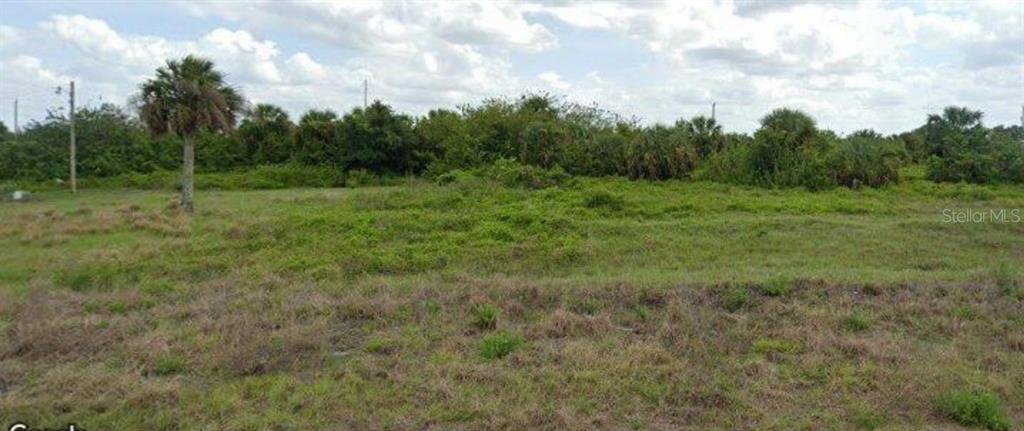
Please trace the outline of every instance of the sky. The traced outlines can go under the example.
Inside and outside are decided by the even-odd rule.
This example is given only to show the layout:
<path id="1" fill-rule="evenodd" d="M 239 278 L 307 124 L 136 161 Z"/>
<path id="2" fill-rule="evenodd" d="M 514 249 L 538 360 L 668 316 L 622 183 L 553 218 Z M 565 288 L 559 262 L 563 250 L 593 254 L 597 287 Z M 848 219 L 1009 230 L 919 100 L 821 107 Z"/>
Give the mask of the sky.
<path id="1" fill-rule="evenodd" d="M 105 102 L 124 104 L 165 60 L 194 53 L 212 59 L 251 102 L 281 105 L 296 119 L 312 107 L 343 112 L 362 105 L 364 79 L 371 97 L 414 115 L 497 97 L 511 98 L 526 92 L 547 92 L 577 103 L 597 106 L 648 124 L 710 114 L 712 102 L 717 104 L 716 117 L 727 131 L 751 132 L 768 111 L 783 106 L 805 110 L 823 127 L 842 133 L 867 128 L 890 134 L 914 128 L 947 105 L 963 105 L 984 111 L 986 124 L 1020 124 L 1024 102 L 1024 0 L 932 1 L 785 1 L 779 0 L 546 2 L 454 1 L 185 1 L 74 2 L 0 1 L 0 120 L 12 128 L 14 99 L 18 99 L 21 126 L 67 104 L 67 93 L 56 94 L 54 89 L 75 80 L 79 105 L 93 106 Z"/>

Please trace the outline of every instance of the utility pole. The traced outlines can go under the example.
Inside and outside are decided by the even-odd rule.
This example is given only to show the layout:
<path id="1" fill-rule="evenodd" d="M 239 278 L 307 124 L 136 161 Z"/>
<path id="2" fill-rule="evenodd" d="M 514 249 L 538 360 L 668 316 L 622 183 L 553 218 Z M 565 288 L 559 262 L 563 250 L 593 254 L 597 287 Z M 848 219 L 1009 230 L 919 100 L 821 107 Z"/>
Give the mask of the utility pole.
<path id="1" fill-rule="evenodd" d="M 16 136 L 19 132 L 18 115 L 18 98 L 15 98 L 14 101 L 13 109 L 14 117 L 14 122 L 13 127 L 14 133 Z"/>
<path id="2" fill-rule="evenodd" d="M 77 193 L 76 174 L 76 162 L 75 109 L 75 84 L 73 80 L 70 83 L 70 87 L 69 94 L 70 98 L 69 102 L 70 108 L 69 112 L 70 126 L 70 181 L 71 189 L 73 194 Z"/>
<path id="3" fill-rule="evenodd" d="M 716 102 L 712 102 L 712 106 L 711 117 L 712 120 L 715 120 L 716 110 Z"/>
<path id="4" fill-rule="evenodd" d="M 367 109 L 368 105 L 368 79 L 364 79 L 364 111 Z"/>

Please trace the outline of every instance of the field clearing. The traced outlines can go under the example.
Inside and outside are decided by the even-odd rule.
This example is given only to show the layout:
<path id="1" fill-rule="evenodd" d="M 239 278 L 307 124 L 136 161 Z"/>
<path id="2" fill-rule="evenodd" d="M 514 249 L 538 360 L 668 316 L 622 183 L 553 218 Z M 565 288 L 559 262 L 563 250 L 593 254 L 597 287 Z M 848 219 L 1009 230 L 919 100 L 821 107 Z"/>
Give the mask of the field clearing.
<path id="1" fill-rule="evenodd" d="M 981 391 L 998 397 L 1011 424 L 1024 423 L 1024 222 L 946 223 L 943 210 L 1024 209 L 1024 187 L 930 183 L 912 175 L 902 184 L 881 189 L 825 191 L 769 190 L 699 182 L 633 182 L 620 179 L 579 179 L 566 186 L 539 190 L 510 188 L 480 179 L 440 186 L 414 179 L 393 187 L 199 192 L 194 220 L 175 211 L 171 191 L 84 190 L 77 196 L 44 191 L 34 203 L 0 203 L 0 409 L 4 420 L 59 427 L 71 421 L 89 429 L 287 429 L 319 427 L 349 429 L 607 428 L 616 429 L 871 429 L 957 426 L 937 401 L 957 391 Z"/>

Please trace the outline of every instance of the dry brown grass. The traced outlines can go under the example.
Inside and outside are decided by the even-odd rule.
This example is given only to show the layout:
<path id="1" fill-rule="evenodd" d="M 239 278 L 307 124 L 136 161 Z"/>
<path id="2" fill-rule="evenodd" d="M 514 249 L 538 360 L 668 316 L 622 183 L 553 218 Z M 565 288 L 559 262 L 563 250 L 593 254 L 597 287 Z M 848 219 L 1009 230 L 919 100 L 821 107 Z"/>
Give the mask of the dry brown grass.
<path id="1" fill-rule="evenodd" d="M 945 423 L 931 411 L 931 395 L 976 379 L 968 370 L 983 370 L 986 386 L 1010 401 L 1021 395 L 1014 389 L 1024 378 L 1019 356 L 1024 327 L 1008 327 L 994 316 L 1021 315 L 1023 304 L 1007 301 L 990 288 L 945 286 L 891 286 L 883 288 L 818 284 L 802 286 L 782 297 L 753 296 L 745 309 L 734 313 L 722 307 L 726 286 L 637 287 L 624 283 L 593 286 L 524 283 L 509 279 L 470 281 L 441 290 L 428 283 L 399 292 L 371 283 L 334 294 L 314 283 L 270 274 L 255 280 L 236 274 L 168 295 L 153 305 L 138 291 L 72 292 L 39 285 L 14 306 L 0 304 L 13 318 L 2 334 L 5 348 L 0 356 L 0 406 L 17 412 L 66 411 L 70 417 L 90 409 L 167 409 L 184 389 L 230 379 L 287 376 L 296 384 L 328 379 L 347 382 L 356 393 L 331 392 L 303 401 L 330 409 L 318 417 L 356 428 L 618 428 L 635 422 L 651 429 L 812 427 L 822 419 L 844 424 L 865 408 L 885 411 L 888 423 L 926 425 Z M 474 352 L 482 333 L 472 326 L 471 303 L 495 303 L 502 309 L 500 329 L 524 333 L 527 347 L 498 362 L 481 361 Z M 868 328 L 855 333 L 843 328 L 843 318 L 856 310 L 867 310 L 873 318 Z M 155 371 L 158 357 L 177 357 L 187 366 L 180 376 L 159 376 Z M 776 339 L 799 347 L 793 350 L 756 352 L 755 344 Z M 977 316 L 967 321 L 950 311 L 968 303 Z M 103 385 L 107 390 L 83 389 L 61 393 L 65 385 Z M 225 425 L 213 416 L 199 416 L 200 423 Z M 410 402 L 420 407 L 413 411 L 391 410 Z"/>
<path id="2" fill-rule="evenodd" d="M 46 247 L 50 247 L 66 243 L 69 239 L 84 235 L 93 235 L 110 233 L 125 229 L 140 230 L 167 236 L 185 236 L 189 231 L 189 219 L 178 207 L 171 205 L 163 210 L 144 211 L 138 205 L 129 205 L 113 211 L 95 212 L 87 208 L 81 208 L 66 214 L 53 209 L 36 212 L 25 212 L 16 214 L 11 221 L 0 224 L 0 237 L 9 236 L 17 237 L 20 244 L 38 244 Z"/>

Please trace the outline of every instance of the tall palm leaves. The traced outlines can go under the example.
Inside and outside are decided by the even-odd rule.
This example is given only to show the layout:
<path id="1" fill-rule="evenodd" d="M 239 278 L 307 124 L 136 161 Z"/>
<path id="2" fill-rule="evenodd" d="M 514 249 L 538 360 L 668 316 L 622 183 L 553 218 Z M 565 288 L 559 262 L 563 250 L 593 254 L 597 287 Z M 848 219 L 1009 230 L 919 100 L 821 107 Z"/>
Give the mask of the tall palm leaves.
<path id="1" fill-rule="evenodd" d="M 268 104 L 257 104 L 249 113 L 246 119 L 242 121 L 238 131 L 238 135 L 246 149 L 246 153 L 249 163 L 257 165 L 282 163 L 288 160 L 291 155 L 290 151 L 291 137 L 294 126 L 289 119 L 287 113 L 280 107 Z"/>
<path id="2" fill-rule="evenodd" d="M 714 119 L 703 116 L 698 116 L 686 123 L 688 133 L 699 158 L 702 160 L 723 149 L 725 145 L 725 138 L 722 132 L 722 128 Z"/>
<path id="3" fill-rule="evenodd" d="M 196 135 L 203 131 L 221 132 L 233 129 L 237 120 L 244 108 L 244 100 L 239 92 L 226 84 L 223 74 L 215 69 L 211 61 L 190 55 L 179 60 L 169 60 L 165 66 L 157 69 L 155 77 L 146 81 L 141 85 L 138 97 L 140 117 L 153 134 L 173 133 L 183 138 L 183 175 L 181 205 L 188 212 L 193 212 L 194 176 L 194 148 Z"/>

